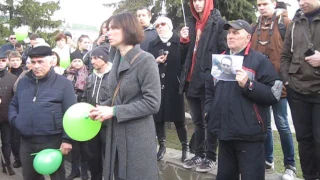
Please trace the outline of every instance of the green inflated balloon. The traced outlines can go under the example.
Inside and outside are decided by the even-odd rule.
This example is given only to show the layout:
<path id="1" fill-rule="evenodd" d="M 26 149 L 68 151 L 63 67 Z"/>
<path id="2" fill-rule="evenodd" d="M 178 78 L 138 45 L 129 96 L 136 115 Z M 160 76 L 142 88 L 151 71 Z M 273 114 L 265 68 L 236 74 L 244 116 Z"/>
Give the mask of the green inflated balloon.
<path id="1" fill-rule="evenodd" d="M 66 58 L 64 59 L 60 59 L 60 66 L 66 69 L 68 68 L 71 63 L 70 60 L 70 58 Z"/>
<path id="2" fill-rule="evenodd" d="M 52 174 L 57 171 L 60 166 L 61 166 L 62 160 L 63 159 L 62 154 L 59 150 L 53 149 L 45 149 L 36 154 L 36 155 L 33 162 L 34 169 L 40 174 L 44 175 L 48 175 Z"/>
<path id="3" fill-rule="evenodd" d="M 15 32 L 16 40 L 19 41 L 23 41 L 24 39 L 28 37 L 28 32 Z"/>
<path id="4" fill-rule="evenodd" d="M 101 126 L 101 122 L 97 121 L 94 121 L 88 117 L 88 115 L 91 109 L 95 107 L 90 104 L 81 102 L 82 103 L 79 103 L 75 104 L 68 109 L 64 115 L 63 120 L 63 125 L 64 129 L 68 136 L 74 140 L 79 141 L 87 141 L 93 138 L 99 133 Z"/>

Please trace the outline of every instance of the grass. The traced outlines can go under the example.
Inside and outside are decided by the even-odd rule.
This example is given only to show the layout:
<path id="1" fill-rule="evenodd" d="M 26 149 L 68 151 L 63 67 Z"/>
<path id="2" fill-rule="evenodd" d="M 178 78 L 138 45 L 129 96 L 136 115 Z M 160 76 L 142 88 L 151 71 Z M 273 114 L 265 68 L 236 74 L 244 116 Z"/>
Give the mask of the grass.
<path id="1" fill-rule="evenodd" d="M 282 173 L 284 170 L 283 160 L 283 156 L 280 139 L 279 134 L 279 133 L 274 131 L 273 135 L 274 137 L 274 154 L 275 168 L 276 172 Z M 167 146 L 174 149 L 181 150 L 181 145 L 180 143 L 174 127 L 174 125 L 172 129 L 167 129 L 166 135 L 167 133 Z M 301 169 L 300 164 L 298 153 L 298 149 L 297 147 L 298 143 L 297 143 L 295 138 L 295 134 L 293 134 L 294 139 L 295 151 L 295 156 L 297 171 L 297 176 L 298 178 L 302 178 L 302 173 Z M 193 132 L 193 127 L 190 127 L 189 125 L 188 132 L 188 137 L 189 141 Z"/>

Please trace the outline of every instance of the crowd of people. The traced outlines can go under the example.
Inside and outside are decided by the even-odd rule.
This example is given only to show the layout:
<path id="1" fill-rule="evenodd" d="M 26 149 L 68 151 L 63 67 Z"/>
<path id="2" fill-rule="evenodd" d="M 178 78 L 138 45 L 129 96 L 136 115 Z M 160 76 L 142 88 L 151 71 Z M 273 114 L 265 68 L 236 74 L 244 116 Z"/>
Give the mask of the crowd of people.
<path id="1" fill-rule="evenodd" d="M 292 117 L 298 143 L 299 158 L 304 180 L 320 180 L 320 125 L 318 120 L 320 97 L 320 42 L 315 33 L 320 29 L 320 0 L 299 0 L 300 7 L 293 19 L 289 19 L 285 4 L 274 0 L 256 0 L 259 16 L 256 23 L 250 24 L 245 20 L 240 19 L 229 22 L 222 17 L 213 0 L 190 0 L 191 17 L 178 35 L 170 18 L 162 16 L 151 23 L 152 13 L 147 7 L 138 8 L 135 15 L 125 12 L 113 15 L 101 24 L 98 38 L 93 43 L 87 35 L 81 35 L 74 46 L 71 32 L 61 32 L 55 37 L 56 47 L 52 48 L 37 34 L 29 35 L 30 45 L 26 47 L 16 41 L 15 35 L 10 35 L 8 43 L 1 46 L 0 51 L 0 125 L 2 149 L 1 148 L 3 174 L 14 175 L 14 168 L 22 167 L 23 180 L 41 180 L 45 178 L 33 168 L 33 154 L 47 148 L 59 149 L 63 155 L 71 154 L 71 172 L 66 177 L 64 163 L 50 177 L 54 180 L 72 179 L 80 177 L 84 180 L 154 180 L 158 179 L 158 171 L 157 162 L 166 155 L 166 122 L 173 122 L 181 145 L 181 161 L 185 169 L 206 172 L 217 168 L 217 180 L 265 180 L 265 169 L 274 169 L 273 140 L 271 125 L 271 110 L 279 133 L 283 155 L 283 180 L 294 180 L 297 172 L 293 138 L 288 121 L 288 103 L 291 110 Z M 94 105 L 87 117 L 102 123 L 101 131 L 92 139 L 84 142 L 73 141 L 63 129 L 62 120 L 67 108 L 78 102 L 84 102 Z M 243 56 L 242 68 L 237 68 L 231 77 L 232 81 L 215 78 L 212 73 L 212 55 L 222 55 L 232 64 L 231 56 Z M 188 141 L 184 99 L 186 98 L 194 126 L 194 133 Z M 11 152 L 15 161 L 11 163 Z"/>

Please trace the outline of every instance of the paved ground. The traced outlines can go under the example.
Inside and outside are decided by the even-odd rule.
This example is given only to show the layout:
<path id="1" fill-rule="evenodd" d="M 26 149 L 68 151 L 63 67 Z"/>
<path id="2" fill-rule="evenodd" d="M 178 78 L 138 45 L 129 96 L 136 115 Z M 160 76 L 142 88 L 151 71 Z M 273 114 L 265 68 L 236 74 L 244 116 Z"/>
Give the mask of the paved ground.
<path id="1" fill-rule="evenodd" d="M 22 180 L 22 169 L 20 168 L 16 169 L 14 169 L 16 173 L 17 174 L 13 176 L 9 176 L 1 172 L 0 173 L 0 180 Z M 288 107 L 288 119 L 291 131 L 294 132 L 295 132 L 292 121 L 291 112 L 289 106 Z M 67 161 L 65 161 L 66 173 L 67 171 L 66 175 L 69 175 L 71 170 L 71 166 L 69 162 Z M 278 178 L 279 176 L 279 175 L 272 172 L 270 174 L 270 171 L 268 175 L 268 172 L 266 176 L 268 178 L 272 177 L 271 178 L 270 180 L 274 178 L 274 176 Z M 275 130 L 276 130 L 276 127 L 274 122 L 273 115 L 272 116 L 272 129 Z M 185 117 L 190 119 L 190 116 L 187 112 Z M 47 177 L 46 176 L 46 180 L 48 179 L 49 180 L 51 178 Z M 78 178 L 74 180 L 81 180 Z M 169 154 L 168 152 L 167 154 Z"/>
<path id="2" fill-rule="evenodd" d="M 0 180 L 23 180 L 22 175 L 22 168 L 17 168 L 19 169 L 14 169 L 14 170 L 16 174 L 17 175 L 11 176 L 9 176 L 3 173 L 1 168 L 0 175 Z M 71 164 L 67 161 L 65 161 L 66 175 L 69 175 L 71 170 Z M 47 180 L 50 180 L 49 176 L 48 176 L 44 178 Z M 75 178 L 77 179 L 73 179 L 76 180 L 80 180 L 80 178 Z"/>

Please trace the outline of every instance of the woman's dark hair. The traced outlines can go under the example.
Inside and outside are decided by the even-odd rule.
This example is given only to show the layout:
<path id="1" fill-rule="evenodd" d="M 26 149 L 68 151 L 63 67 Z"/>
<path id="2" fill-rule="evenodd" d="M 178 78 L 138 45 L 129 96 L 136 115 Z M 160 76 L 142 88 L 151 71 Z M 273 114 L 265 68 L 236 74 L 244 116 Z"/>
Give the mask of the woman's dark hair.
<path id="1" fill-rule="evenodd" d="M 67 43 L 67 36 L 63 34 L 65 33 L 60 33 L 56 35 L 55 38 L 55 42 L 62 40 L 60 39 L 65 39 Z"/>
<path id="2" fill-rule="evenodd" d="M 55 66 L 60 66 L 60 58 L 58 54 L 59 53 L 57 53 L 53 51 L 52 50 L 52 55 L 55 55 L 57 58 L 57 65 Z"/>
<path id="3" fill-rule="evenodd" d="M 79 48 L 79 43 L 81 43 L 82 42 L 84 38 L 86 38 L 90 39 L 88 35 L 82 35 L 78 38 L 77 45 L 77 50 L 81 50 Z"/>
<path id="4" fill-rule="evenodd" d="M 127 45 L 135 45 L 140 43 L 144 38 L 144 33 L 139 22 L 137 18 L 130 13 L 128 12 L 122 12 L 124 13 L 117 14 L 110 17 L 110 22 L 111 28 L 116 29 L 122 29 L 123 31 L 124 39 L 124 43 Z"/>
<path id="5" fill-rule="evenodd" d="M 101 24 L 99 32 L 99 36 L 98 39 L 102 34 L 102 30 L 105 25 L 108 29 L 108 27 L 110 22 L 110 18 L 106 20 Z"/>

